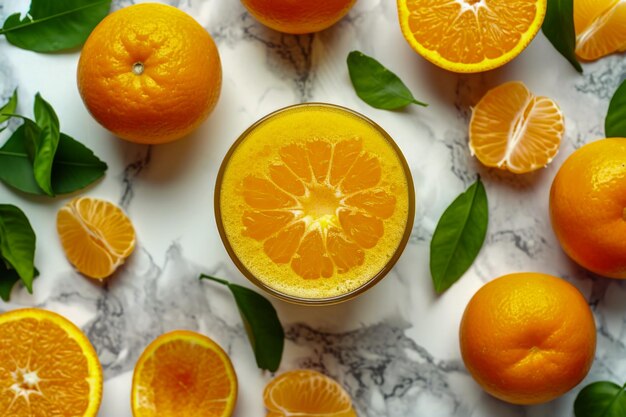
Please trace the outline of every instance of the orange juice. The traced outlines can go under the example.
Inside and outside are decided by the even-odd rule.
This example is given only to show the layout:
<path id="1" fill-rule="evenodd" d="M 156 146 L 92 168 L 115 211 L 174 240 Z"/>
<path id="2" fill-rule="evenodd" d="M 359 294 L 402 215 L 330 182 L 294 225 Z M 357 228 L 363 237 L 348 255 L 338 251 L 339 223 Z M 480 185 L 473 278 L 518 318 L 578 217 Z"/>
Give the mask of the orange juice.
<path id="1" fill-rule="evenodd" d="M 412 227 L 414 208 L 413 184 L 406 162 L 397 146 L 382 129 L 366 118 L 347 109 L 327 104 L 303 104 L 277 111 L 256 123 L 239 138 L 228 153 L 221 167 L 216 186 L 216 216 L 220 233 L 227 250 L 237 266 L 252 281 L 273 294 L 289 301 L 318 304 L 342 301 L 371 287 L 389 271 L 404 249 Z"/>

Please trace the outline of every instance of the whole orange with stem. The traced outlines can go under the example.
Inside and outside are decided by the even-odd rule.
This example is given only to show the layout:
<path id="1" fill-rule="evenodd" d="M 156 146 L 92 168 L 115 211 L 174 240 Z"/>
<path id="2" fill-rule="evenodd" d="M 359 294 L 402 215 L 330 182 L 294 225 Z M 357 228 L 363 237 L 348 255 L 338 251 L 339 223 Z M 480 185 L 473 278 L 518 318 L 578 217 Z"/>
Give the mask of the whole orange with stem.
<path id="1" fill-rule="evenodd" d="M 277 31 L 294 34 L 303 34 L 321 31 L 333 25 L 346 15 L 356 0 L 320 0 L 316 1 L 302 0 L 242 0 L 243 4 L 252 15 L 263 24 Z"/>
<path id="2" fill-rule="evenodd" d="M 576 262 L 590 271 L 607 277 L 626 279 L 626 138 L 611 138 L 596 141 L 586 145 L 574 152 L 561 167 L 553 182 L 550 195 L 550 213 L 553 229 L 565 252 Z"/>
<path id="3" fill-rule="evenodd" d="M 473 296 L 465 310 L 460 327 L 460 346 L 463 360 L 471 375 L 485 391 L 502 400 L 516 404 L 534 404 L 546 402 L 556 398 L 573 388 L 586 376 L 594 358 L 596 343 L 596 330 L 593 315 L 584 297 L 574 286 L 563 280 L 550 275 L 538 273 L 515 273 L 498 278 L 485 285 Z"/>
<path id="4" fill-rule="evenodd" d="M 216 46 L 208 32 L 190 16 L 174 7 L 153 3 L 145 3 L 124 8 L 109 15 L 94 29 L 84 46 L 79 60 L 77 78 L 79 91 L 88 110 L 99 123 L 117 136 L 133 142 L 147 144 L 161 144 L 182 138 L 198 128 L 216 105 L 221 90 L 222 74 L 220 59 Z"/>

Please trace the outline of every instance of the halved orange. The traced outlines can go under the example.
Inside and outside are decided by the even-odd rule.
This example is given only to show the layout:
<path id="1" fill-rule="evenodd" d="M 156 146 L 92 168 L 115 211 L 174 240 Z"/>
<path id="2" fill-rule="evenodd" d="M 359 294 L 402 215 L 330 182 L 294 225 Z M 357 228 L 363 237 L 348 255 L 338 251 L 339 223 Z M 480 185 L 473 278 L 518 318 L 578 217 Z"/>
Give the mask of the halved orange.
<path id="1" fill-rule="evenodd" d="M 103 279 L 113 274 L 118 267 L 122 265 L 135 248 L 135 233 L 132 223 L 123 211 L 114 204 L 104 200 L 86 197 L 77 197 L 60 209 L 57 215 L 57 228 L 63 248 L 69 261 L 83 274 L 94 279 Z"/>
<path id="2" fill-rule="evenodd" d="M 626 51 L 626 2 L 618 0 L 575 0 L 574 5 L 574 18 L 576 37 L 576 55 L 583 60 L 594 60 L 612 53 Z"/>
<path id="3" fill-rule="evenodd" d="M 54 416 L 95 417 L 100 406 L 102 394 L 102 370 L 95 350 L 85 335 L 72 323 L 58 314 L 39 309 L 22 309 L 0 314 L 0 408 L 2 416 L 21 417 L 31 417 L 35 416 L 50 417 Z"/>
<path id="4" fill-rule="evenodd" d="M 284 373 L 270 381 L 264 391 L 264 402 L 268 412 L 266 417 L 286 417 L 290 416 L 313 417 L 358 417 L 352 405 L 352 401 L 348 393 L 334 380 L 318 372 L 310 370 L 296 370 Z"/>
<path id="5" fill-rule="evenodd" d="M 324 303 L 362 289 L 384 275 L 396 261 L 410 233 L 413 205 L 412 185 L 406 164 L 394 143 L 383 131 L 361 116 L 342 108 L 329 105 L 311 104 L 283 109 L 257 123 L 237 141 L 225 159 L 216 186 L 216 199 L 218 227 L 229 252 L 240 269 L 254 282 L 288 300 Z"/>
<path id="6" fill-rule="evenodd" d="M 486 166 L 510 171 L 517 174 L 529 172 L 546 166 L 555 156 L 558 151 L 564 131 L 564 117 L 557 104 L 549 98 L 533 95 L 522 82 L 508 82 L 488 91 L 473 110 L 469 131 L 469 144 L 471 152 Z"/>
<path id="7" fill-rule="evenodd" d="M 397 0 L 400 23 L 403 35 L 412 48 L 426 59 L 447 70 L 458 72 L 482 72 L 504 65 L 522 52 L 537 34 L 545 18 L 547 0 Z"/>
<path id="8" fill-rule="evenodd" d="M 152 342 L 145 350 L 137 362 L 133 376 L 131 402 L 134 417 L 157 417 L 174 416 L 197 417 L 227 417 L 232 415 L 237 399 L 237 378 L 233 367 L 229 358 L 222 348 L 209 338 L 196 332 L 179 330 L 162 335 Z"/>

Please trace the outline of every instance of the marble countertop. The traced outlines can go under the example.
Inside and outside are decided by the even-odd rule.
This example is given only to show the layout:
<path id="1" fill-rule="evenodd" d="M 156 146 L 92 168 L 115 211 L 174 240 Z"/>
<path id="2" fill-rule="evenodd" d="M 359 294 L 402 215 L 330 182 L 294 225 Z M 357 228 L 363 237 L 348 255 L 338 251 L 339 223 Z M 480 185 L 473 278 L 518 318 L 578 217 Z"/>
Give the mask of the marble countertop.
<path id="1" fill-rule="evenodd" d="M 279 372 L 300 367 L 319 369 L 340 381 L 351 395 L 361 417 L 420 417 L 538 417 L 573 416 L 572 405 L 579 387 L 554 402 L 530 407 L 511 406 L 489 396 L 473 381 L 461 362 L 457 332 L 463 309 L 478 287 L 503 274 L 521 271 L 539 271 L 563 277 L 583 291 L 594 313 L 598 329 L 596 360 L 584 384 L 604 378 L 623 384 L 626 366 L 626 282 L 595 277 L 567 259 L 551 230 L 548 214 L 548 189 L 559 166 L 574 149 L 603 136 L 603 123 L 609 99 L 626 74 L 625 56 L 613 56 L 585 66 L 585 75 L 579 75 L 551 46 L 541 33 L 515 61 L 498 70 L 476 75 L 454 75 L 429 64 L 410 49 L 399 30 L 395 0 L 359 0 L 348 16 L 332 28 L 316 35 L 295 36 L 276 33 L 258 24 L 236 0 L 168 0 L 196 18 L 214 36 L 222 59 L 224 79 L 220 102 L 208 121 L 186 140 L 157 147 L 134 145 L 114 138 L 90 117 L 78 94 L 75 77 L 79 52 L 42 54 L 17 49 L 0 38 L 0 98 L 3 103 L 18 85 L 22 112 L 30 114 L 34 94 L 39 91 L 56 108 L 63 131 L 84 142 L 110 165 L 105 179 L 86 190 L 84 194 L 114 201 L 128 211 L 138 233 L 139 247 L 126 265 L 104 286 L 97 285 L 76 273 L 65 259 L 54 227 L 56 211 L 71 197 L 52 199 L 25 196 L 0 184 L 0 202 L 19 205 L 29 217 L 38 237 L 36 263 L 41 272 L 33 295 L 16 288 L 9 304 L 0 304 L 0 310 L 34 305 L 63 313 L 82 328 L 96 348 L 106 375 L 101 417 L 130 417 L 130 389 L 133 366 L 146 344 L 165 331 L 182 328 L 196 330 L 211 336 L 229 352 L 239 377 L 240 391 L 236 417 L 263 417 L 262 388 L 273 375 L 258 370 L 232 298 L 223 288 L 196 279 L 201 271 L 251 286 L 230 260 L 220 240 L 213 213 L 213 190 L 220 161 L 239 134 L 253 122 L 273 110 L 298 102 L 321 101 L 347 106 L 375 120 L 393 136 L 408 160 L 415 183 L 417 211 L 411 240 L 396 267 L 381 283 L 356 300 L 332 307 L 308 308 L 273 300 L 287 332 L 286 352 Z M 483 168 L 469 154 L 467 128 L 472 106 L 489 88 L 509 80 L 522 80 L 535 93 L 556 99 L 566 116 L 566 134 L 558 156 L 548 168 L 531 175 L 517 176 Z M 473 266 L 458 283 L 439 297 L 434 293 L 428 266 L 430 239 L 439 217 L 450 202 L 476 178 L 480 173 L 488 192 L 491 218 L 486 243 Z M 373 109 L 358 99 L 349 81 L 345 57 L 355 48 L 375 57 L 399 75 L 419 99 L 431 104 L 428 108 L 413 107 L 392 113 Z M 27 10 L 29 1 L 0 2 L 0 20 L 15 10 Z M 132 4 L 133 0 L 114 0 L 114 10 Z"/>

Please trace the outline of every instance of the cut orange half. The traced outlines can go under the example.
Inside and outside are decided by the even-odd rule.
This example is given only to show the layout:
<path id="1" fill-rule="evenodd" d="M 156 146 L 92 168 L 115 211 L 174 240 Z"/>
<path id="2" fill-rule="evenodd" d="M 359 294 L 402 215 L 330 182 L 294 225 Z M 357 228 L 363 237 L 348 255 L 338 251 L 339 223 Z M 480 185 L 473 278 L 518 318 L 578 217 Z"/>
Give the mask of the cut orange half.
<path id="1" fill-rule="evenodd" d="M 83 274 L 94 279 L 103 279 L 113 274 L 118 267 L 122 265 L 135 248 L 135 233 L 131 222 L 124 212 L 114 204 L 104 200 L 85 197 L 80 197 L 71 201 L 59 210 L 57 217 L 57 228 L 63 248 L 69 261 Z"/>
<path id="2" fill-rule="evenodd" d="M 318 372 L 309 370 L 296 370 L 284 373 L 270 381 L 264 391 L 264 402 L 268 412 L 266 417 L 286 417 L 290 416 L 313 417 L 358 417 L 352 405 L 352 401 L 348 393 L 334 380 Z"/>
<path id="3" fill-rule="evenodd" d="M 431 62 L 445 69 L 456 72 L 482 72 L 504 65 L 522 52 L 537 34 L 543 22 L 546 11 L 546 0 L 398 0 L 399 19 L 403 35 L 414 50 Z"/>
<path id="4" fill-rule="evenodd" d="M 550 98 L 533 95 L 522 82 L 509 82 L 490 90 L 479 102 L 474 109 L 469 128 L 469 144 L 471 152 L 486 166 L 510 171 L 517 174 L 530 172 L 546 166 L 557 154 L 564 131 L 564 117 L 557 104 Z"/>
<path id="5" fill-rule="evenodd" d="M 229 252 L 240 269 L 254 282 L 288 300 L 325 303 L 370 285 L 385 274 L 396 261 L 408 238 L 412 221 L 413 200 L 411 179 L 404 160 L 396 146 L 383 131 L 361 116 L 342 108 L 328 105 L 310 104 L 284 109 L 260 121 L 239 139 L 225 159 L 217 183 L 216 199 L 218 227 Z"/>
<path id="6" fill-rule="evenodd" d="M 31 417 L 35 416 L 50 417 L 54 416 L 95 417 L 100 406 L 102 393 L 102 370 L 96 352 L 87 338 L 76 326 L 60 315 L 45 310 L 35 309 L 23 309 L 0 314 L 0 408 L 2 416 L 21 417 Z"/>
<path id="7" fill-rule="evenodd" d="M 227 417 L 232 415 L 237 399 L 237 378 L 230 359 L 220 346 L 208 337 L 194 332 L 181 330 L 168 333 L 160 336 L 147 347 L 137 362 L 133 377 L 131 403 L 134 417 L 168 417 L 172 416 L 199 417 Z"/>
<path id="8" fill-rule="evenodd" d="M 576 37 L 576 55 L 583 60 L 594 60 L 612 53 L 626 51 L 626 2 L 621 0 L 575 0 L 574 5 L 574 17 Z"/>

